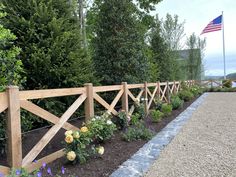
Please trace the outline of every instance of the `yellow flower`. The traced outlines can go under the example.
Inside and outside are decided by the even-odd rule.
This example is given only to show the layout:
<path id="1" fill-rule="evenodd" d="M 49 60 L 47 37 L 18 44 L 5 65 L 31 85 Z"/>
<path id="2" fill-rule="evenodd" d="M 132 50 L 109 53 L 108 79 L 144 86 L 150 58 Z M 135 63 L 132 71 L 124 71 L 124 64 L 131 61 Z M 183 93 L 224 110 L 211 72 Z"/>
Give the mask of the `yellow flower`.
<path id="1" fill-rule="evenodd" d="M 88 131 L 88 128 L 86 126 L 82 126 L 84 127 L 81 127 L 80 131 L 84 133 Z"/>
<path id="2" fill-rule="evenodd" d="M 74 161 L 76 157 L 76 155 L 74 151 L 71 151 L 67 153 L 67 159 L 70 161 Z"/>
<path id="3" fill-rule="evenodd" d="M 80 135 L 78 131 L 74 131 L 76 132 L 73 132 L 73 138 L 77 139 L 80 138 Z"/>
<path id="4" fill-rule="evenodd" d="M 98 154 L 103 155 L 104 153 L 104 147 L 103 146 L 99 146 L 97 149 Z"/>
<path id="5" fill-rule="evenodd" d="M 66 144 L 67 143 L 69 144 L 73 142 L 73 136 L 71 135 L 69 135 L 65 137 Z"/>
<path id="6" fill-rule="evenodd" d="M 71 130 L 69 130 L 65 132 L 65 136 L 72 135 L 73 131 Z"/>

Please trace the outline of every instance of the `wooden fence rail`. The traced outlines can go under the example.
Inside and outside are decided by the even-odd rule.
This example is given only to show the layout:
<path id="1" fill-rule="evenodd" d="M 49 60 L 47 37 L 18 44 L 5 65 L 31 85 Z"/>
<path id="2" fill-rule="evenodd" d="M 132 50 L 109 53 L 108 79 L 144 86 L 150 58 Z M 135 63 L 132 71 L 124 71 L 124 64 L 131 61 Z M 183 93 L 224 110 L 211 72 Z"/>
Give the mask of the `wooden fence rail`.
<path id="1" fill-rule="evenodd" d="M 62 157 L 64 154 L 63 149 L 55 152 L 42 158 L 37 160 L 37 162 L 32 162 L 37 158 L 40 153 L 58 132 L 60 129 L 71 130 L 78 130 L 79 128 L 69 123 L 68 121 L 75 111 L 84 103 L 85 115 L 85 121 L 87 121 L 94 116 L 94 99 L 105 108 L 107 113 L 117 115 L 118 111 L 114 108 L 120 100 L 122 104 L 122 110 L 129 116 L 133 115 L 134 108 L 134 104 L 143 101 L 145 106 L 146 114 L 149 110 L 156 97 L 157 98 L 165 102 L 170 102 L 170 95 L 178 92 L 181 87 L 181 83 L 177 80 L 172 82 L 164 82 L 137 84 L 128 84 L 124 81 L 121 85 L 103 86 L 94 86 L 90 83 L 84 85 L 84 87 L 78 88 L 53 89 L 41 90 L 19 91 L 19 88 L 15 86 L 8 86 L 6 92 L 0 93 L 0 112 L 7 111 L 7 143 L 7 155 L 8 167 L 0 165 L 0 172 L 6 174 L 7 174 L 12 167 L 16 168 L 23 167 L 30 171 L 40 167 L 43 162 L 48 163 L 53 161 L 58 158 Z M 41 118 L 54 124 L 28 153 L 24 158 L 22 155 L 22 150 L 20 109 L 24 109 Z M 40 99 L 66 96 L 70 96 L 72 95 L 77 96 L 76 100 L 65 112 L 61 117 L 55 115 L 42 108 L 30 101 L 34 99 Z M 110 92 L 114 91 L 118 92 L 110 104 L 99 95 L 101 92 Z M 194 85 L 195 81 L 191 80 L 185 82 L 187 86 Z M 137 95 L 137 89 L 139 90 Z"/>

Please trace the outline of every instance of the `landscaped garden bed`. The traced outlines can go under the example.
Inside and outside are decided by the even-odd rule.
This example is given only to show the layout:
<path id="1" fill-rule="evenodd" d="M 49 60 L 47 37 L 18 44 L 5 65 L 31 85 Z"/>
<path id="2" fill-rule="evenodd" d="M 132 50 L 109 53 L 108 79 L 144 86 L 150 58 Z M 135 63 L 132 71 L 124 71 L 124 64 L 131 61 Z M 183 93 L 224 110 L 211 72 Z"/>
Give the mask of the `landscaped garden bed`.
<path id="1" fill-rule="evenodd" d="M 108 176 L 115 170 L 125 161 L 131 157 L 135 152 L 145 144 L 149 140 L 143 140 L 129 141 L 131 142 L 124 141 L 122 134 L 124 130 L 116 131 L 112 137 L 108 140 L 101 144 L 105 150 L 103 155 L 95 155 L 88 159 L 86 163 L 82 164 L 78 163 L 73 165 L 64 157 L 61 158 L 49 164 L 46 164 L 45 168 L 41 170 L 44 176 L 51 176 L 50 172 L 54 175 L 67 176 L 82 176 L 86 177 L 97 176 Z M 190 105 L 197 97 L 188 101 L 183 103 L 183 107 L 172 111 L 171 114 L 161 119 L 160 121 L 156 122 L 149 116 L 144 119 L 145 126 L 156 134 L 171 121 L 176 117 Z M 40 138 L 44 135 L 48 128 L 44 128 L 38 130 L 32 131 L 24 135 L 23 142 L 23 154 L 26 154 Z M 64 131 L 61 130 L 53 139 L 39 156 L 44 156 L 51 153 L 56 151 L 62 148 L 64 139 L 65 138 Z M 81 126 L 84 121 L 83 119 L 73 120 L 72 124 Z M 3 160 L 1 157 L 1 164 L 5 162 Z"/>

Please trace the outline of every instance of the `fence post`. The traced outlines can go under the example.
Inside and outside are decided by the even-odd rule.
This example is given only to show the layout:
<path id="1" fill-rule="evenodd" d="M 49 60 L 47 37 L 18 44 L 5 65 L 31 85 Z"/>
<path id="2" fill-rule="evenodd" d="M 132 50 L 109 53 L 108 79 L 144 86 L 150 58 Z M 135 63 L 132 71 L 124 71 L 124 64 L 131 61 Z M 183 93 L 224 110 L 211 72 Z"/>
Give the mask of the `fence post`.
<path id="1" fill-rule="evenodd" d="M 144 85 L 144 100 L 145 112 L 147 116 L 148 114 L 148 95 L 147 88 L 148 90 L 147 82 L 145 82 Z"/>
<path id="2" fill-rule="evenodd" d="M 157 85 L 157 91 L 158 101 L 160 97 L 160 82 L 158 80 Z"/>
<path id="3" fill-rule="evenodd" d="M 128 91 L 127 82 L 122 82 L 123 89 L 124 91 L 122 97 L 122 110 L 125 111 L 126 115 L 128 116 L 129 107 L 128 106 L 128 96 L 127 89 Z"/>
<path id="4" fill-rule="evenodd" d="M 90 120 L 93 116 L 94 118 L 94 106 L 93 91 L 93 84 L 91 83 L 87 83 L 83 85 L 87 88 L 86 89 L 87 97 L 85 101 L 85 122 L 89 121 L 89 118 Z"/>
<path id="5" fill-rule="evenodd" d="M 174 79 L 173 84 L 172 88 L 173 86 L 173 94 L 176 94 L 176 83 Z"/>
<path id="6" fill-rule="evenodd" d="M 211 80 L 211 90 L 213 87 L 213 80 Z"/>
<path id="7" fill-rule="evenodd" d="M 8 138 L 7 139 L 7 158 L 8 164 L 10 167 L 17 168 L 21 167 L 22 163 L 22 148 L 21 129 L 20 109 L 19 90 L 20 89 L 16 86 L 8 86 L 7 88 L 8 102 L 8 110 L 7 125 L 7 129 L 6 133 Z"/>
<path id="8" fill-rule="evenodd" d="M 167 97 L 167 103 L 170 104 L 170 92 L 169 85 L 169 81 L 167 81 L 167 89 L 166 93 Z"/>

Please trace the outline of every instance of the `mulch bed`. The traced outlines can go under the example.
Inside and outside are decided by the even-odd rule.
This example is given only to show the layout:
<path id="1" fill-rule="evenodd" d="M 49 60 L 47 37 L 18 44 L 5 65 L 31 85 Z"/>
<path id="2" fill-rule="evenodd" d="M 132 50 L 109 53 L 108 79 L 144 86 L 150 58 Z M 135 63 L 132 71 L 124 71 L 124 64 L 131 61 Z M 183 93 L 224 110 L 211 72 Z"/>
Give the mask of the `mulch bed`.
<path id="1" fill-rule="evenodd" d="M 142 140 L 140 141 L 126 142 L 122 140 L 120 130 L 110 139 L 101 145 L 105 147 L 105 153 L 101 156 L 92 157 L 92 158 L 88 160 L 86 164 L 80 164 L 72 165 L 68 163 L 65 157 L 63 157 L 47 165 L 47 166 L 51 168 L 54 175 L 69 176 L 72 175 L 76 176 L 91 177 L 104 177 L 108 176 L 119 167 L 122 163 L 128 159 L 144 145 L 148 141 Z M 147 127 L 156 133 L 160 131 L 170 122 L 174 119 L 182 112 L 193 102 L 198 98 L 196 98 L 189 102 L 185 102 L 182 109 L 174 110 L 171 115 L 163 119 L 158 123 L 153 123 L 149 117 L 146 118 L 145 123 Z M 44 128 L 25 134 L 23 138 L 23 156 L 25 156 L 29 151 L 40 139 L 48 130 L 48 128 Z M 62 143 L 64 139 L 64 132 L 62 129 L 51 141 L 45 148 L 42 153 L 40 153 L 38 158 L 42 157 L 58 150 L 62 148 Z M 80 126 L 84 120 L 78 120 L 71 123 L 74 125 Z M 0 157 L 0 164 L 6 164 L 6 157 Z M 62 165 L 65 169 L 65 174 L 61 175 L 61 169 Z M 46 176 L 46 168 L 44 176 Z"/>

